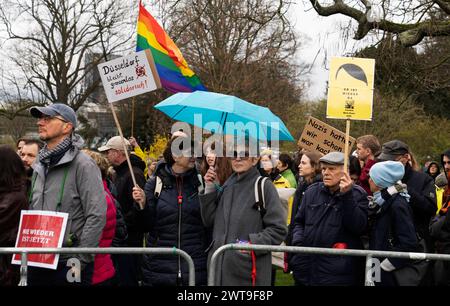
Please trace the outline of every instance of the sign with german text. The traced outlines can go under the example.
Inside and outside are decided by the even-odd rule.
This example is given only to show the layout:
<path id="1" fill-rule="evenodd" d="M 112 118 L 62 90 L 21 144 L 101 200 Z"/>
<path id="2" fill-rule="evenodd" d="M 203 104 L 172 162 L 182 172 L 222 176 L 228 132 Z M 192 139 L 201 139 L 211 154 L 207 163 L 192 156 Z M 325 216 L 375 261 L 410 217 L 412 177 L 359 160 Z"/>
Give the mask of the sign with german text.
<path id="1" fill-rule="evenodd" d="M 311 116 L 310 115 L 300 138 L 297 145 L 309 151 L 315 151 L 325 155 L 331 152 L 335 151 L 340 152 L 344 152 L 345 140 L 345 133 L 344 133 L 333 127 Z M 354 137 L 349 137 L 349 150 L 351 150 L 352 146 L 355 141 Z"/>
<path id="2" fill-rule="evenodd" d="M 107 98 L 110 103 L 114 102 L 152 91 L 161 87 L 159 77 L 154 64 L 153 59 L 149 50 L 144 50 L 124 57 L 118 58 L 98 65 L 98 69 Z"/>
<path id="3" fill-rule="evenodd" d="M 19 229 L 15 247 L 22 248 L 59 248 L 62 246 L 68 219 L 68 214 L 64 213 L 48 211 L 28 211 L 22 210 L 21 215 Z M 28 265 L 31 266 L 52 269 L 56 269 L 58 264 L 59 254 L 28 254 Z M 12 260 L 12 264 L 21 264 L 21 254 L 14 254 Z"/>
<path id="4" fill-rule="evenodd" d="M 327 106 L 326 117 L 334 119 L 341 119 L 364 120 L 371 121 L 373 113 L 373 102 L 375 59 L 359 58 L 335 57 L 331 59 L 329 81 Z"/>

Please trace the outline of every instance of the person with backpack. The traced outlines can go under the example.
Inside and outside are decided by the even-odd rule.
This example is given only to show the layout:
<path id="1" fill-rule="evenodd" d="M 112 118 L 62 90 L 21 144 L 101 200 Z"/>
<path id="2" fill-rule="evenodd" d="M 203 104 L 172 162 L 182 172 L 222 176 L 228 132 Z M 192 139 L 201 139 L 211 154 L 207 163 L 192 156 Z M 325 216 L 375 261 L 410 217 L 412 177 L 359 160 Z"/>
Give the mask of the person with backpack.
<path id="1" fill-rule="evenodd" d="M 133 188 L 133 197 L 140 207 L 135 207 L 137 224 L 141 227 L 142 231 L 148 233 L 146 247 L 175 247 L 184 251 L 192 257 L 195 267 L 195 274 L 196 285 L 206 285 L 207 279 L 207 249 L 210 242 L 210 230 L 203 225 L 200 213 L 200 206 L 198 196 L 198 190 L 202 185 L 201 178 L 195 168 L 195 159 L 192 155 L 193 145 L 185 135 L 173 137 L 168 143 L 163 153 L 165 161 L 160 163 L 157 167 L 155 173 L 146 183 L 144 191 L 138 187 Z M 178 256 L 171 256 L 155 254 L 144 255 L 143 266 L 143 285 L 148 286 L 165 286 L 188 285 L 188 266 L 185 260 Z"/>
<path id="2" fill-rule="evenodd" d="M 367 225 L 367 211 L 368 205 L 367 194 L 361 186 L 354 185 L 349 175 L 344 168 L 344 154 L 340 152 L 331 152 L 319 159 L 322 171 L 323 182 L 313 183 L 304 193 L 300 207 L 295 217 L 292 240 L 293 246 L 347 249 L 362 249 L 362 242 L 360 237 Z M 348 286 L 357 285 L 365 266 L 357 258 L 349 256 L 343 256 L 295 254 L 290 262 L 296 284 L 300 286 Z"/>
<path id="3" fill-rule="evenodd" d="M 258 156 L 250 156 L 248 145 L 239 144 L 234 150 L 231 158 L 231 164 L 234 172 L 222 187 L 220 192 L 213 186 L 217 175 L 214 168 L 210 167 L 205 176 L 205 190 L 199 195 L 201 214 L 205 226 L 209 227 L 213 226 L 213 241 L 208 253 L 208 263 L 216 250 L 223 245 L 232 243 L 274 245 L 279 245 L 285 238 L 287 233 L 286 218 L 286 213 L 282 206 L 277 192 L 273 184 L 266 178 L 262 178 L 256 168 L 258 161 Z M 223 253 L 218 257 L 218 264 L 214 284 L 220 286 L 267 286 L 271 284 L 271 253 L 266 251 L 240 251 L 236 250 Z"/>

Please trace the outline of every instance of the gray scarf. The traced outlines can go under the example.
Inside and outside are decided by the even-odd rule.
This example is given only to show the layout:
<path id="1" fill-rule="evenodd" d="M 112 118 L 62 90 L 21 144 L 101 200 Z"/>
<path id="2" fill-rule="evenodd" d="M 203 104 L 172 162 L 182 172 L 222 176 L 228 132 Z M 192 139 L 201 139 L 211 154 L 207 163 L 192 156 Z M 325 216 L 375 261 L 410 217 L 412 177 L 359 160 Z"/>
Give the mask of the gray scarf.
<path id="1" fill-rule="evenodd" d="M 54 148 L 50 150 L 48 148 L 46 143 L 44 147 L 43 148 L 39 153 L 39 158 L 40 162 L 44 164 L 47 167 L 57 164 L 68 150 L 72 148 L 73 148 L 72 139 L 71 135 L 67 137 Z"/>

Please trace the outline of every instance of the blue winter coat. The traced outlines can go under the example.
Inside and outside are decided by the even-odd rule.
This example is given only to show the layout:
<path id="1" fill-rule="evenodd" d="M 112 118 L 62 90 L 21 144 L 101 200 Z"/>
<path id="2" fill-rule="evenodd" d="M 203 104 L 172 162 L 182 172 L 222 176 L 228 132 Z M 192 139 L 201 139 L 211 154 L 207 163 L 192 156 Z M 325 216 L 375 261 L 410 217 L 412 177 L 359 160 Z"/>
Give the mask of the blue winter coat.
<path id="1" fill-rule="evenodd" d="M 304 194 L 300 208 L 295 217 L 292 244 L 296 246 L 331 248 L 337 243 L 343 243 L 347 245 L 346 249 L 361 249 L 362 245 L 360 237 L 367 225 L 367 209 L 368 205 L 367 194 L 360 186 L 354 186 L 351 191 L 343 194 L 339 192 L 332 194 L 322 181 L 310 186 Z M 364 265 L 359 269 L 360 260 L 354 257 L 346 256 L 312 255 L 295 254 L 290 263 L 296 281 L 305 285 L 356 285 L 358 273 L 364 272 Z"/>
<path id="2" fill-rule="evenodd" d="M 199 181 L 196 170 L 191 170 L 176 178 L 171 169 L 166 163 L 161 163 L 156 170 L 155 175 L 151 177 L 145 185 L 146 203 L 144 210 L 137 210 L 137 219 L 144 232 L 148 232 L 146 247 L 176 247 L 188 253 L 192 258 L 194 262 L 196 273 L 195 277 L 196 285 L 206 285 L 207 277 L 207 249 L 210 242 L 210 232 L 204 226 L 201 218 L 198 194 Z M 188 266 L 185 259 L 170 255 L 145 255 L 143 261 L 143 279 L 145 285 L 162 286 L 168 286 L 181 285 L 177 279 L 180 263 L 181 269 L 182 285 L 188 285 Z M 156 184 L 156 176 L 161 176 L 164 186 L 158 198 L 155 198 L 154 191 Z M 179 220 L 179 212 L 177 180 L 181 190 L 182 197 L 181 212 L 181 220 Z"/>
<path id="3" fill-rule="evenodd" d="M 370 249 L 375 250 L 405 252 L 414 252 L 418 251 L 418 243 L 414 223 L 412 210 L 409 203 L 404 198 L 398 194 L 396 194 L 386 201 L 377 213 L 371 230 L 370 243 Z M 398 269 L 410 262 L 408 259 L 394 258 L 389 258 L 389 260 L 394 267 Z M 380 258 L 381 263 L 385 258 Z"/>

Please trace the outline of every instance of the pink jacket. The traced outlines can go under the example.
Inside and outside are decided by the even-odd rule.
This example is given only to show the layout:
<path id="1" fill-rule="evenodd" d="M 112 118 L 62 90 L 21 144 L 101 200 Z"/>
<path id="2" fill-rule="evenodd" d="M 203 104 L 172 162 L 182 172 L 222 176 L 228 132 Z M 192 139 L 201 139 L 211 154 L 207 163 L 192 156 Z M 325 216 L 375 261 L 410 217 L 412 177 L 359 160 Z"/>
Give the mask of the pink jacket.
<path id="1" fill-rule="evenodd" d="M 99 244 L 99 247 L 111 247 L 112 241 L 114 237 L 115 233 L 116 223 L 116 209 L 114 199 L 107 187 L 107 184 L 105 180 L 103 180 L 105 195 L 107 203 L 106 221 Z M 94 262 L 94 270 L 92 280 L 92 285 L 97 284 L 107 280 L 111 278 L 115 275 L 115 270 L 111 258 L 110 254 L 96 254 Z"/>

